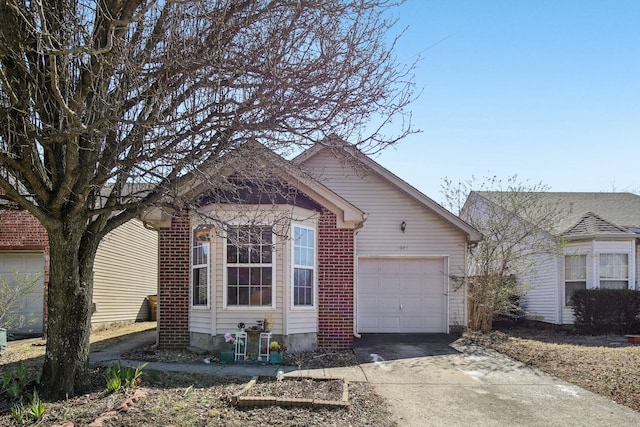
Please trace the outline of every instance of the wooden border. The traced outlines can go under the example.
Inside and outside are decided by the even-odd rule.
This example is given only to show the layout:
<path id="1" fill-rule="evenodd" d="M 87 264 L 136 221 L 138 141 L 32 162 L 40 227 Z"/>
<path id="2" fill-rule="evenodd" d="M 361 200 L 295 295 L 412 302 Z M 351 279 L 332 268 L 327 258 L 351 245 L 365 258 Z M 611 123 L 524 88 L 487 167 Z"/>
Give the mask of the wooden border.
<path id="1" fill-rule="evenodd" d="M 251 389 L 258 381 L 261 377 L 255 375 L 245 386 L 242 390 L 232 395 L 231 399 L 234 406 L 238 407 L 261 406 L 277 405 L 284 407 L 304 407 L 327 408 L 337 408 L 350 406 L 348 387 L 348 381 L 338 378 L 293 377 L 287 377 L 283 380 L 289 381 L 301 378 L 310 379 L 314 381 L 343 381 L 343 389 L 342 398 L 340 401 L 334 400 L 308 399 L 304 398 L 277 398 L 273 396 L 252 396 L 248 394 Z M 274 379 L 270 377 L 262 377 L 266 379 Z"/>

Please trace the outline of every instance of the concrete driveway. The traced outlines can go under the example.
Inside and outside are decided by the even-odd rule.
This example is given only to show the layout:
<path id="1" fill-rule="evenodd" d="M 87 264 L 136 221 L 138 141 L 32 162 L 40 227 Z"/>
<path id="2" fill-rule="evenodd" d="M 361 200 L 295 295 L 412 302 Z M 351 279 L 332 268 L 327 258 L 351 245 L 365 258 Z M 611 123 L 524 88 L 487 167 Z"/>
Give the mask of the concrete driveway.
<path id="1" fill-rule="evenodd" d="M 463 347 L 453 344 L 456 337 L 439 334 L 417 335 L 364 335 L 355 342 L 355 352 L 365 377 L 388 402 L 400 426 L 640 426 L 640 414 L 597 395 L 533 369 L 491 350 L 475 347 Z"/>

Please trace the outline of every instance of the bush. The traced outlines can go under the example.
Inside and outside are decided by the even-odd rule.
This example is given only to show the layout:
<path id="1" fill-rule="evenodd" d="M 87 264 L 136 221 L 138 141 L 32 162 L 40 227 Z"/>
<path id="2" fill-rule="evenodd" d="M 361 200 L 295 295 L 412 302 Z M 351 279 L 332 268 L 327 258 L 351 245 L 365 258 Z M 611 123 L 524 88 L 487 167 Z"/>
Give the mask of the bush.
<path id="1" fill-rule="evenodd" d="M 640 291 L 624 289 L 587 289 L 576 291 L 573 295 L 575 323 L 576 327 L 579 332 L 592 334 L 609 333 L 627 334 L 640 332 Z"/>

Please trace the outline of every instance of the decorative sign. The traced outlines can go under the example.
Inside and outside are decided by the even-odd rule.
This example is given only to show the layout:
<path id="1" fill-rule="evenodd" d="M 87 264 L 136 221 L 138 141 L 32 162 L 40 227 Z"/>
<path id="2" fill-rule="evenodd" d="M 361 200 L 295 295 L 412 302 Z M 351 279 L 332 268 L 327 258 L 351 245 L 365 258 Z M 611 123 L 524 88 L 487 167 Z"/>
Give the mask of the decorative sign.
<path id="1" fill-rule="evenodd" d="M 215 234 L 215 229 L 213 225 L 200 225 L 195 231 L 195 240 L 199 242 L 211 242 Z"/>

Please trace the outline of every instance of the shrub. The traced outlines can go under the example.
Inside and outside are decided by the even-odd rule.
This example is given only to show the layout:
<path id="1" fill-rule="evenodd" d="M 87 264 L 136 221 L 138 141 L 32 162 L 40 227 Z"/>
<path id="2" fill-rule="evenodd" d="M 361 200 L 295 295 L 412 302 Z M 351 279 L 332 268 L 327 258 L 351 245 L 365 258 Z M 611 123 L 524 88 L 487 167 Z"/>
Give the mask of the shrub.
<path id="1" fill-rule="evenodd" d="M 587 289 L 576 291 L 573 295 L 575 323 L 578 332 L 593 334 L 608 333 L 626 334 L 640 332 L 640 291 L 624 289 Z"/>

